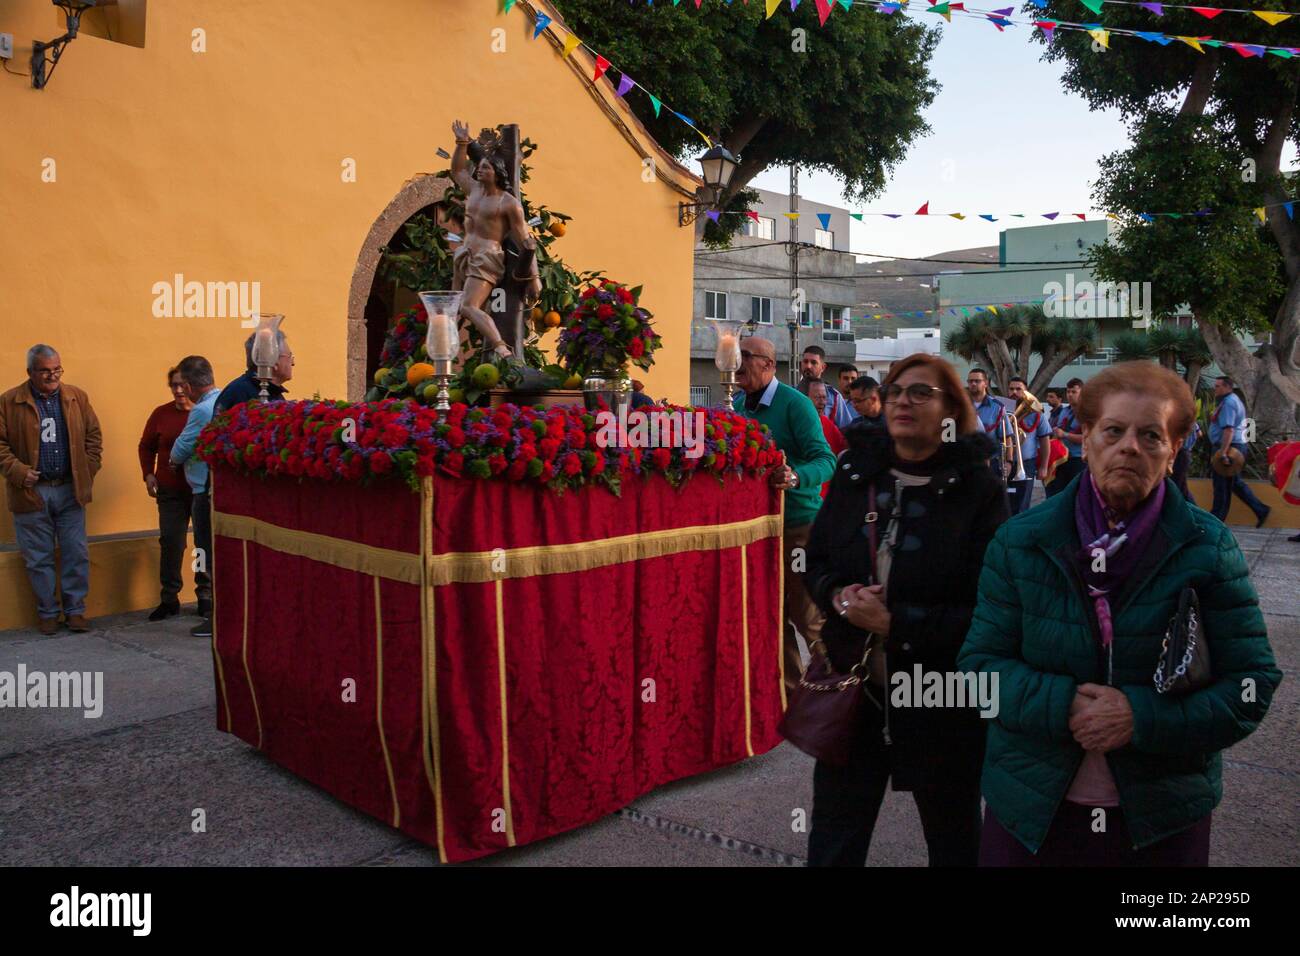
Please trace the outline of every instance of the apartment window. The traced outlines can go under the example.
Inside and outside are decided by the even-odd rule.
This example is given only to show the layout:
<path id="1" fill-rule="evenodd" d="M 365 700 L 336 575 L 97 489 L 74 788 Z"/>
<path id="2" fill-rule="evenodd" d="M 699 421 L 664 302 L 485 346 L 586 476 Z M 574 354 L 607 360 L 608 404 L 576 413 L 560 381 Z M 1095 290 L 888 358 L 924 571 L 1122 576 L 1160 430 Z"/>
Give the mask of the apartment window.
<path id="1" fill-rule="evenodd" d="M 706 408 L 710 406 L 711 396 L 711 386 L 691 386 L 689 389 L 690 401 L 692 406 L 698 408 Z"/>
<path id="2" fill-rule="evenodd" d="M 799 314 L 799 327 L 811 329 L 813 326 L 811 312 L 811 304 L 805 302 Z"/>
<path id="3" fill-rule="evenodd" d="M 821 248 L 830 249 L 834 249 L 834 235 L 833 231 L 825 230 L 818 228 L 814 228 L 814 245 Z"/>
<path id="4" fill-rule="evenodd" d="M 853 341 L 849 306 L 821 304 L 822 318 L 823 339 L 830 341 Z"/>
<path id="5" fill-rule="evenodd" d="M 728 319 L 728 297 L 726 292 L 705 291 L 705 319 Z"/>
<path id="6" fill-rule="evenodd" d="M 761 216 L 756 220 L 747 217 L 743 230 L 745 236 L 768 240 L 774 240 L 775 230 L 775 219 Z"/>
<path id="7" fill-rule="evenodd" d="M 772 302 L 771 298 L 763 297 L 751 297 L 751 322 L 755 324 L 772 325 Z"/>

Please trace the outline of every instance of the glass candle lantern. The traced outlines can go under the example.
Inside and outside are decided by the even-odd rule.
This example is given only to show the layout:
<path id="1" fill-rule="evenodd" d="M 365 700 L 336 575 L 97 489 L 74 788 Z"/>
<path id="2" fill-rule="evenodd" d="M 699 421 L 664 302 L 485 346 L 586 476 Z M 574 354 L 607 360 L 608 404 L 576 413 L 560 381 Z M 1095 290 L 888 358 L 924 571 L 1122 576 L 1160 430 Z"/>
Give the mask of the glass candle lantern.
<path id="1" fill-rule="evenodd" d="M 452 366 L 460 350 L 458 318 L 463 292 L 457 291 L 426 291 L 417 293 L 427 313 L 426 352 L 430 363 L 433 367 L 438 386 L 434 407 L 442 417 L 450 408 L 448 384 L 453 375 Z"/>
<path id="2" fill-rule="evenodd" d="M 741 367 L 741 356 L 740 343 L 742 323 L 730 320 L 718 320 L 713 323 L 716 337 L 715 366 L 719 369 L 721 383 L 725 391 L 727 405 L 730 406 L 736 390 L 736 373 Z"/>
<path id="3" fill-rule="evenodd" d="M 265 402 L 269 400 L 268 388 L 274 368 L 281 356 L 280 337 L 280 326 L 284 318 L 283 314 L 259 313 L 254 316 L 258 321 L 250 358 L 257 371 L 257 377 L 260 383 L 259 400 Z"/>

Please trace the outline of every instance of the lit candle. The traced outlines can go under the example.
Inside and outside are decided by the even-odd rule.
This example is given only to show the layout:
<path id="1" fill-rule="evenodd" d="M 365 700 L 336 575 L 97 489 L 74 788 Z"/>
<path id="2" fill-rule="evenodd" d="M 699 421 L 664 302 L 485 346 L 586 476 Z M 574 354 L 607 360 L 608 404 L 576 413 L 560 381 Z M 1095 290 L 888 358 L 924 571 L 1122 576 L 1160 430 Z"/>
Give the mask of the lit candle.
<path id="1" fill-rule="evenodd" d="M 739 369 L 741 362 L 738 335 L 731 333 L 722 333 L 719 337 L 715 361 L 717 368 L 722 371 L 735 371 Z"/>
<path id="2" fill-rule="evenodd" d="M 454 318 L 444 313 L 436 313 L 430 317 L 428 351 L 430 358 L 443 359 L 449 359 L 454 358 L 457 350 L 455 344 L 457 336 Z"/>
<path id="3" fill-rule="evenodd" d="M 255 363 L 261 367 L 267 367 L 274 364 L 268 360 L 274 349 L 273 331 L 269 328 L 261 328 L 256 333 L 253 351 Z"/>

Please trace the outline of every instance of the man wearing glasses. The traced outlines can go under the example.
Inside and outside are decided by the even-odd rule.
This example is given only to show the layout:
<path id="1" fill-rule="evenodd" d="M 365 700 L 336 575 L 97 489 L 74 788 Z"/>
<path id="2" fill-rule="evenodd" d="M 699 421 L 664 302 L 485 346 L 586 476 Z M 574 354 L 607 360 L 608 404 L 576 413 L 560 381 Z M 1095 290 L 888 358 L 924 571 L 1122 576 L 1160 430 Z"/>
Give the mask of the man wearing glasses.
<path id="1" fill-rule="evenodd" d="M 102 466 L 102 438 L 99 422 L 85 391 L 62 382 L 63 370 L 57 351 L 42 343 L 27 350 L 28 381 L 0 395 L 0 470 L 7 482 L 7 495 L 16 535 L 36 601 L 40 633 L 50 636 L 58 632 L 60 609 L 70 630 L 81 633 L 91 630 L 84 613 L 89 581 L 89 565 L 84 506 L 90 502 L 93 479 Z M 56 578 L 55 563 L 56 542 L 60 557 L 60 573 Z"/>
<path id="2" fill-rule="evenodd" d="M 785 465 L 773 472 L 772 483 L 785 492 L 785 521 L 783 546 L 787 568 L 785 573 L 784 678 L 787 694 L 797 685 L 803 670 L 796 634 L 796 629 L 810 648 L 820 635 L 824 615 L 810 599 L 801 579 L 810 529 L 822 502 L 821 488 L 834 474 L 835 458 L 825 438 L 818 412 L 809 398 L 775 378 L 776 354 L 772 341 L 756 336 L 740 340 L 742 364 L 735 377 L 742 393 L 734 399 L 733 410 L 768 426 L 775 444 L 785 455 Z"/>

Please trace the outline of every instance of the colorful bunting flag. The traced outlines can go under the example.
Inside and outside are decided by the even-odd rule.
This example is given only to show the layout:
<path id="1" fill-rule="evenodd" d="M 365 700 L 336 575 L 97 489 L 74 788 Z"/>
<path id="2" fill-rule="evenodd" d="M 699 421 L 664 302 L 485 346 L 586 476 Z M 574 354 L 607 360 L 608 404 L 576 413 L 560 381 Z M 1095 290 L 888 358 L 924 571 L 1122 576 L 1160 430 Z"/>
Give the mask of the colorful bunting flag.
<path id="1" fill-rule="evenodd" d="M 1162 17 L 1164 12 L 1163 9 L 1163 4 L 1159 2 L 1141 2 L 1138 5 L 1152 12 L 1158 17 Z"/>
<path id="2" fill-rule="evenodd" d="M 507 14 L 510 12 L 516 0 L 504 0 L 504 7 L 503 12 Z"/>
<path id="3" fill-rule="evenodd" d="M 897 12 L 900 8 L 901 4 L 897 2 L 881 2 L 877 8 L 878 12 L 885 15 L 891 15 Z"/>
<path id="4" fill-rule="evenodd" d="M 928 8 L 926 12 L 939 14 L 944 17 L 947 22 L 952 23 L 952 18 L 950 4 L 946 2 L 940 3 Z"/>
<path id="5" fill-rule="evenodd" d="M 959 213 L 949 213 L 950 217 L 954 218 L 960 221 L 966 218 L 964 214 L 957 212 Z"/>
<path id="6" fill-rule="evenodd" d="M 1095 14 L 1100 14 L 1104 0 L 1080 0 L 1081 3 Z"/>
<path id="7" fill-rule="evenodd" d="M 1088 31 L 1089 35 L 1093 38 L 1095 42 L 1101 45 L 1103 49 L 1109 49 L 1109 32 L 1103 29 L 1093 29 Z"/>
<path id="8" fill-rule="evenodd" d="M 1175 36 L 1174 39 L 1176 39 L 1187 44 L 1200 53 L 1205 53 L 1198 38 L 1185 36 Z"/>
<path id="9" fill-rule="evenodd" d="M 651 101 L 656 118 L 660 117 L 661 102 L 657 97 L 647 91 L 647 95 Z"/>
<path id="10" fill-rule="evenodd" d="M 753 210 L 747 210 L 746 213 L 747 217 L 751 219 L 755 222 L 759 222 L 760 218 L 758 212 Z"/>
<path id="11" fill-rule="evenodd" d="M 784 212 L 785 217 L 793 221 L 798 219 L 801 213 L 793 212 Z"/>
<path id="12" fill-rule="evenodd" d="M 635 85 L 635 81 L 627 74 L 623 72 L 616 91 L 616 96 L 623 97 Z"/>
<path id="13" fill-rule="evenodd" d="M 995 222 L 997 221 L 996 217 L 990 214 L 980 214 L 978 217 L 986 220 L 990 222 Z"/>
<path id="14" fill-rule="evenodd" d="M 1289 201 L 1282 204 L 1286 212 L 1289 221 L 1293 219 L 1293 212 L 1294 202 Z"/>
<path id="15" fill-rule="evenodd" d="M 603 55 L 596 54 L 595 65 L 593 78 L 593 82 L 598 81 L 601 77 L 609 68 L 611 64 Z"/>
<path id="16" fill-rule="evenodd" d="M 706 211 L 706 216 L 712 221 L 716 223 L 718 222 L 720 215 L 720 211 Z"/>
<path id="17" fill-rule="evenodd" d="M 831 217 L 829 213 L 817 213 L 817 217 L 821 224 L 823 230 L 830 230 L 830 219 Z"/>
<path id="18" fill-rule="evenodd" d="M 851 218 L 857 219 L 860 222 L 864 220 L 863 214 L 859 213 L 850 213 Z"/>
<path id="19" fill-rule="evenodd" d="M 1204 17 L 1208 19 L 1213 19 L 1223 12 L 1222 9 L 1217 8 L 1195 7 L 1194 6 L 1189 9 L 1191 9 Z"/>
<path id="20" fill-rule="evenodd" d="M 770 19 L 779 7 L 782 0 L 766 0 L 766 18 Z"/>
<path id="21" fill-rule="evenodd" d="M 1259 207 L 1254 210 L 1255 215 L 1259 218 L 1261 223 L 1266 223 L 1267 221 L 1266 211 L 1264 207 Z"/>
<path id="22" fill-rule="evenodd" d="M 819 25 L 823 27 L 832 10 L 829 0 L 815 0 L 820 23 Z"/>
<path id="23" fill-rule="evenodd" d="M 1059 216 L 1059 212 L 1052 212 L 1050 213 L 1042 214 L 1044 218 L 1051 220 L 1055 220 Z"/>
<path id="24" fill-rule="evenodd" d="M 562 58 L 566 58 L 581 44 L 581 40 L 574 34 L 571 34 L 565 39 L 562 51 Z"/>
<path id="25" fill-rule="evenodd" d="M 1284 13 L 1264 11 L 1253 11 L 1257 17 L 1262 19 L 1271 26 L 1274 26 L 1293 16 L 1289 13 Z"/>
<path id="26" fill-rule="evenodd" d="M 929 213 L 928 206 L 929 204 L 927 200 L 916 212 L 915 215 L 928 215 Z"/>
<path id="27" fill-rule="evenodd" d="M 552 21 L 548 15 L 542 13 L 538 13 L 536 19 L 533 34 L 533 38 L 535 41 Z"/>

